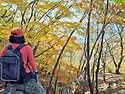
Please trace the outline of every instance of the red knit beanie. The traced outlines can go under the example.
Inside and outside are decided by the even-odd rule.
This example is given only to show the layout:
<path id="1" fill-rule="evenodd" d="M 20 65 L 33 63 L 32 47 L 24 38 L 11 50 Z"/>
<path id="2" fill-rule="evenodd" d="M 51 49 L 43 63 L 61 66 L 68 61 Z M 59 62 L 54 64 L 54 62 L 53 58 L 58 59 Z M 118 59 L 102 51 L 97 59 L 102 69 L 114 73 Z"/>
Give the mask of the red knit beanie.
<path id="1" fill-rule="evenodd" d="M 23 30 L 20 28 L 19 27 L 11 29 L 11 36 L 17 37 L 21 37 L 24 36 Z"/>

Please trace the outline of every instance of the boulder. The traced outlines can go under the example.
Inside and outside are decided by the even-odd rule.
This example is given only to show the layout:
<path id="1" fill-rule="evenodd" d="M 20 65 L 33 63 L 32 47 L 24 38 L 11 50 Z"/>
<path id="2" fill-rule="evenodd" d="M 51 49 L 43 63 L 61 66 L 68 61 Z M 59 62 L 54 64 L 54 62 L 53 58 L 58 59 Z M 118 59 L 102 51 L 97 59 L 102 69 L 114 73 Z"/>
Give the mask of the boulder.
<path id="1" fill-rule="evenodd" d="M 125 94 L 125 89 L 122 89 L 118 91 L 114 93 L 111 94 Z"/>
<path id="2" fill-rule="evenodd" d="M 40 83 L 41 82 L 35 82 L 34 78 L 33 80 L 32 78 L 31 80 L 24 84 L 15 84 L 9 85 L 9 86 L 5 88 L 4 92 L 1 94 L 46 94 L 46 92 L 43 87 Z"/>

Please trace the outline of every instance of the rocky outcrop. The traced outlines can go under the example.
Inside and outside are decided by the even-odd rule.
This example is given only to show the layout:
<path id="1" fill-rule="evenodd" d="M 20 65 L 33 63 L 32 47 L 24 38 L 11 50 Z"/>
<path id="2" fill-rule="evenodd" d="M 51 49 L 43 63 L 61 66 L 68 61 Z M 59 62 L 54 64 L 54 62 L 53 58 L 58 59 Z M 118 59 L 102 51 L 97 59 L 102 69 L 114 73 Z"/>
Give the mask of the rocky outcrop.
<path id="1" fill-rule="evenodd" d="M 4 92 L 1 94 L 46 94 L 46 92 L 42 86 L 39 82 L 35 82 L 34 78 L 33 80 L 32 78 L 30 81 L 24 84 L 19 85 L 21 84 L 13 84 L 5 88 Z"/>

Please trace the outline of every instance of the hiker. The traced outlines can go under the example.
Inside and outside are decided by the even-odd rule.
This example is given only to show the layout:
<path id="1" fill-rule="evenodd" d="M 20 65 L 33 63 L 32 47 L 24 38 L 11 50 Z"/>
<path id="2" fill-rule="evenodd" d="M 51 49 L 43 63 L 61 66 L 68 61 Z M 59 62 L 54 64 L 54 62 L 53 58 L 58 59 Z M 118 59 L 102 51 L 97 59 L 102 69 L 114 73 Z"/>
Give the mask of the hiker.
<path id="1" fill-rule="evenodd" d="M 25 70 L 25 74 L 27 74 L 23 77 L 20 77 L 20 80 L 16 82 L 12 81 L 9 81 L 13 84 L 23 84 L 27 82 L 31 79 L 34 78 L 36 79 L 37 75 L 38 77 L 38 72 L 34 57 L 33 56 L 32 48 L 28 45 L 26 45 L 20 49 L 20 52 L 22 55 L 23 66 Z M 14 49 L 15 49 L 20 45 L 25 43 L 24 33 L 22 29 L 18 27 L 16 28 L 12 28 L 10 32 L 11 33 L 9 39 L 10 44 L 13 50 Z M 0 58 L 2 58 L 8 50 L 7 44 L 2 50 L 0 54 Z M 34 72 L 35 72 L 33 76 L 33 73 L 31 71 L 30 67 L 28 66 L 29 64 Z"/>

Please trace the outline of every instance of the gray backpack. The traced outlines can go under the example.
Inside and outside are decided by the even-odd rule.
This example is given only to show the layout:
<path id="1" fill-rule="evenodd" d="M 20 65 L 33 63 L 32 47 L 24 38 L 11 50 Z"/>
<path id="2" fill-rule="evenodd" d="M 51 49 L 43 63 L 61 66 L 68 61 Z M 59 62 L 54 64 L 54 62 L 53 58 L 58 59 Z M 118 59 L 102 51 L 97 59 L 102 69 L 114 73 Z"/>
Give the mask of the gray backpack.
<path id="1" fill-rule="evenodd" d="M 7 46 L 8 50 L 4 56 L 2 56 L 1 61 L 1 80 L 4 81 L 19 81 L 21 76 L 24 75 L 25 75 L 26 71 L 25 73 L 25 69 L 23 65 L 22 55 L 20 51 L 20 49 L 24 47 L 26 45 L 24 44 L 19 45 L 16 49 L 12 49 L 11 45 L 9 43 Z"/>

